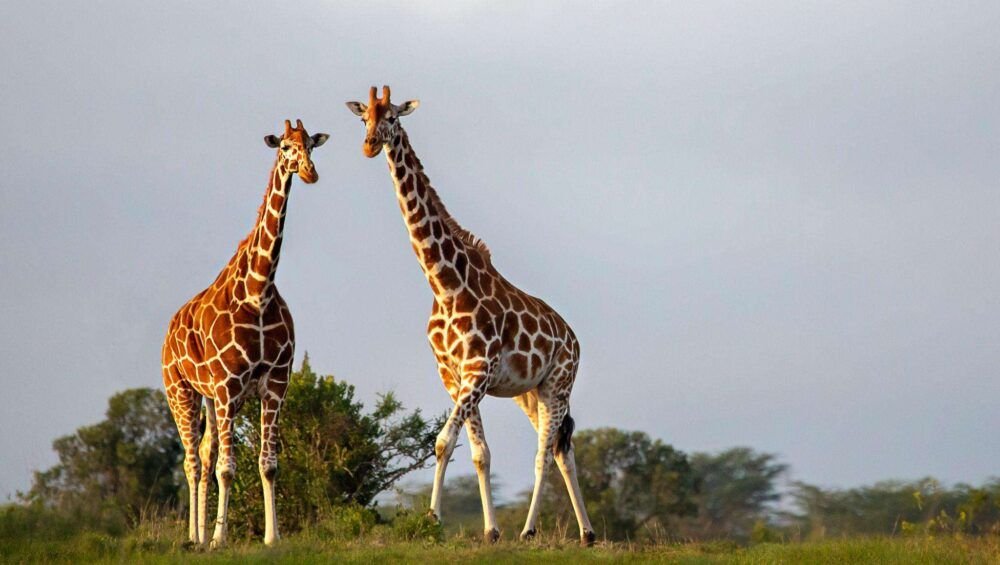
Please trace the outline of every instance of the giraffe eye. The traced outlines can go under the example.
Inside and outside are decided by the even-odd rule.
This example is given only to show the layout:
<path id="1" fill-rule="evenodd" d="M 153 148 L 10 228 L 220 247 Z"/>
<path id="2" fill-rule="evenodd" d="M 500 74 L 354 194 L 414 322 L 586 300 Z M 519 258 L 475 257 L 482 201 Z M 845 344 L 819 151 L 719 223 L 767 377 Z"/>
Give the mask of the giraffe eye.
<path id="1" fill-rule="evenodd" d="M 391 116 L 387 118 L 387 122 L 391 124 L 395 122 L 396 118 L 392 116 Z"/>

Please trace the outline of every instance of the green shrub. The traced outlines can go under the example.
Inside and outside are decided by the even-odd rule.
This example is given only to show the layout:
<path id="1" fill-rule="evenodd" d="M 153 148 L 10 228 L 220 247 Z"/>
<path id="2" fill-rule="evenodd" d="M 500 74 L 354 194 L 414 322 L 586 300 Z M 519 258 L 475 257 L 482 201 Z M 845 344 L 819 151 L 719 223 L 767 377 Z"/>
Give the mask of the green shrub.
<path id="1" fill-rule="evenodd" d="M 369 534 L 374 528 L 377 522 L 378 515 L 374 510 L 355 504 L 331 507 L 318 522 L 312 530 L 325 538 L 340 540 L 351 540 L 361 538 Z"/>
<path id="2" fill-rule="evenodd" d="M 354 386 L 330 376 L 320 376 L 310 368 L 307 355 L 300 369 L 291 374 L 280 418 L 278 470 L 276 482 L 276 497 L 279 531 L 284 534 L 310 528 L 328 517 L 335 521 L 347 518 L 330 515 L 331 509 L 346 505 L 368 506 L 378 494 L 390 488 L 409 471 L 424 467 L 433 457 L 436 434 L 442 423 L 442 419 L 426 420 L 418 409 L 408 413 L 392 393 L 381 396 L 370 412 L 356 399 Z M 229 514 L 231 534 L 234 538 L 255 538 L 263 534 L 264 522 L 261 483 L 258 472 L 259 432 L 259 402 L 250 400 L 241 410 L 235 421 L 237 475 L 233 483 Z M 359 516 L 356 526 L 363 529 L 363 521 Z"/>
<path id="3" fill-rule="evenodd" d="M 391 524 L 393 539 L 397 541 L 418 541 L 441 542 L 444 538 L 444 531 L 440 522 L 427 514 L 400 509 L 392 520 Z"/>

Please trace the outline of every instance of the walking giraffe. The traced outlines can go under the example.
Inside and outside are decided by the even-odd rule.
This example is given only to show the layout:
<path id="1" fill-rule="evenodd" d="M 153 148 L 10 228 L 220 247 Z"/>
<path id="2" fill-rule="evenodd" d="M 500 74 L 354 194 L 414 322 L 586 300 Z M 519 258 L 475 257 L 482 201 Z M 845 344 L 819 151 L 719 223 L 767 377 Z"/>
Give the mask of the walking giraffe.
<path id="1" fill-rule="evenodd" d="M 288 196 L 295 173 L 308 185 L 319 179 L 309 154 L 327 140 L 328 134 L 308 135 L 299 119 L 295 128 L 286 119 L 284 136 L 266 135 L 265 144 L 279 150 L 255 226 L 211 286 L 195 296 L 176 313 L 170 323 L 162 350 L 163 379 L 169 404 L 185 450 L 184 469 L 190 493 L 189 541 L 203 545 L 207 539 L 207 498 L 211 471 L 218 455 L 216 474 L 219 489 L 217 518 L 211 546 L 225 544 L 229 490 L 236 472 L 231 424 L 236 414 L 250 393 L 261 400 L 261 447 L 259 461 L 265 510 L 265 543 L 270 545 L 278 539 L 275 504 L 276 444 L 279 411 L 285 394 L 294 352 L 294 331 L 292 317 L 274 282 L 282 239 Z M 203 398 L 206 405 L 203 436 L 200 419 Z"/>
<path id="2" fill-rule="evenodd" d="M 591 545 L 595 538 L 579 489 L 571 440 L 574 424 L 569 414 L 569 398 L 578 368 L 579 344 L 569 325 L 548 304 L 516 288 L 493 267 L 488 246 L 454 221 L 431 185 L 398 119 L 411 113 L 420 104 L 415 99 L 397 106 L 390 102 L 390 88 L 384 85 L 382 99 L 373 85 L 368 104 L 348 101 L 347 105 L 367 126 L 362 152 L 371 159 L 384 149 L 414 251 L 435 296 L 427 331 L 442 380 L 455 405 L 436 441 L 436 467 L 429 512 L 440 518 L 442 488 L 447 467 L 463 423 L 467 431 L 482 498 L 486 540 L 499 540 L 490 484 L 490 455 L 478 406 L 484 396 L 512 397 L 527 415 L 538 434 L 534 489 L 521 539 L 535 536 L 542 484 L 553 454 L 565 481 L 579 525 L 582 544 Z"/>

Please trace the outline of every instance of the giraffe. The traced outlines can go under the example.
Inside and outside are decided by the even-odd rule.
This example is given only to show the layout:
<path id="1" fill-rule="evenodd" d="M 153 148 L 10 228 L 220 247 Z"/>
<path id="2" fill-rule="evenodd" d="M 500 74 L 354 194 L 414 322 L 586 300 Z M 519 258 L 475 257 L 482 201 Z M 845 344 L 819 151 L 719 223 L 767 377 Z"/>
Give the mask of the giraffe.
<path id="1" fill-rule="evenodd" d="M 308 185 L 319 179 L 309 154 L 327 140 L 328 134 L 308 135 L 299 119 L 294 129 L 286 119 L 284 136 L 266 135 L 265 144 L 279 150 L 255 225 L 210 287 L 197 294 L 172 317 L 162 350 L 162 370 L 167 399 L 185 450 L 184 469 L 189 489 L 189 541 L 198 545 L 207 542 L 207 497 L 213 465 L 219 489 L 217 517 L 211 547 L 225 545 L 229 491 L 236 472 L 231 421 L 251 393 L 261 400 L 261 445 L 259 464 L 265 507 L 265 544 L 272 545 L 278 538 L 275 502 L 278 415 L 285 394 L 294 353 L 294 325 L 287 306 L 274 283 L 278 263 L 290 187 L 295 173 Z M 203 399 L 205 404 L 204 420 L 200 420 Z"/>
<path id="2" fill-rule="evenodd" d="M 429 512 L 439 520 L 445 472 L 463 424 L 466 430 L 478 479 L 484 514 L 484 538 L 491 543 L 499 539 L 490 483 L 490 454 L 478 405 L 485 395 L 514 398 L 538 433 L 534 486 L 527 518 L 520 537 L 527 541 L 535 536 L 543 480 L 553 455 L 566 484 L 580 529 L 581 543 L 592 546 L 595 538 L 579 489 L 571 437 L 575 423 L 569 414 L 569 399 L 578 368 L 580 348 L 572 329 L 549 305 L 510 284 L 493 265 L 487 245 L 461 226 L 448 212 L 425 173 L 398 119 L 415 111 L 420 102 L 413 100 L 399 105 L 391 104 L 389 87 L 384 85 L 381 99 L 373 85 L 368 104 L 348 102 L 347 107 L 361 118 L 367 129 L 362 151 L 370 159 L 385 150 L 391 176 L 413 248 L 434 296 L 427 332 L 443 384 L 455 404 L 435 443 L 436 465 Z"/>

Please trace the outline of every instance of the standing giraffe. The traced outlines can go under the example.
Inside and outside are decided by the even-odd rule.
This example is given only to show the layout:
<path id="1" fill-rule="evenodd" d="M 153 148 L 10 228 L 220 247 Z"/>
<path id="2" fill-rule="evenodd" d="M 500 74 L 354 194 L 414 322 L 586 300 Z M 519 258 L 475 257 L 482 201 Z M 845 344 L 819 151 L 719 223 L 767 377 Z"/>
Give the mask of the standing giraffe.
<path id="1" fill-rule="evenodd" d="M 225 544 L 229 490 L 236 472 L 231 422 L 250 393 L 261 400 L 261 447 L 259 463 L 265 506 L 265 544 L 273 544 L 278 538 L 274 497 L 277 466 L 276 443 L 279 411 L 286 391 L 294 350 L 294 331 L 292 317 L 274 282 L 282 239 L 288 195 L 295 173 L 308 185 L 319 179 L 309 154 L 327 140 L 328 134 L 308 135 L 299 119 L 294 129 L 286 119 L 284 136 L 266 135 L 265 144 L 279 150 L 255 226 L 211 286 L 195 296 L 176 313 L 170 323 L 162 350 L 163 379 L 169 404 L 185 450 L 184 468 L 189 490 L 189 541 L 202 545 L 207 539 L 207 497 L 211 472 L 216 459 L 220 455 L 215 475 L 219 486 L 217 518 L 211 545 L 215 547 Z M 206 404 L 203 436 L 200 419 L 203 398 Z"/>
<path id="2" fill-rule="evenodd" d="M 513 397 L 531 421 L 538 434 L 534 489 L 521 539 L 534 538 L 543 481 L 553 454 L 565 481 L 580 528 L 581 543 L 591 545 L 595 538 L 579 489 L 571 440 L 574 424 L 569 414 L 569 398 L 578 368 L 579 344 L 569 325 L 547 304 L 515 287 L 494 268 L 487 246 L 453 219 L 430 183 L 398 119 L 411 113 L 420 103 L 414 99 L 397 106 L 390 102 L 390 88 L 384 85 L 382 99 L 373 85 L 368 104 L 348 101 L 347 105 L 367 126 L 362 152 L 371 159 L 384 148 L 390 172 L 414 250 L 435 297 L 427 331 L 442 380 L 455 405 L 436 441 L 436 465 L 430 512 L 440 518 L 443 480 L 461 428 L 465 425 L 478 478 L 483 507 L 486 539 L 492 542 L 499 538 L 490 485 L 490 455 L 478 406 L 484 396 Z"/>

